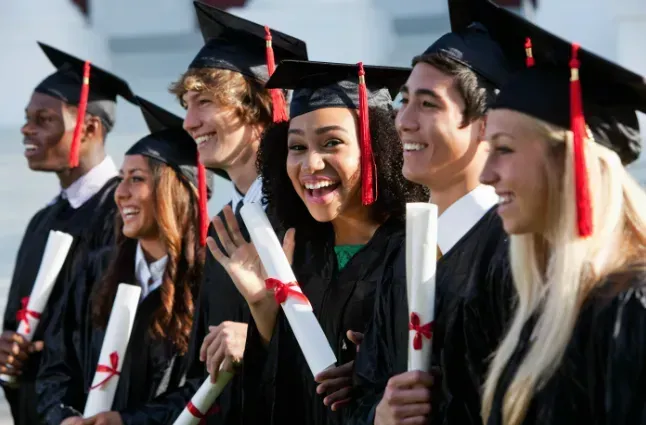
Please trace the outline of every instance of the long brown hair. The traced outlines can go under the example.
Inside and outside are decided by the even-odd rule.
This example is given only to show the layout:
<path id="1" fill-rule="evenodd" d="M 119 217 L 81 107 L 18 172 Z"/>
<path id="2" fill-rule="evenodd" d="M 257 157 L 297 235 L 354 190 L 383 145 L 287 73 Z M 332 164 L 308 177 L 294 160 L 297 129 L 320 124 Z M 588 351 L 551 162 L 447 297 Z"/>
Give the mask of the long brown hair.
<path id="1" fill-rule="evenodd" d="M 193 298 L 197 292 L 202 275 L 204 258 L 204 249 L 199 246 L 197 223 L 197 193 L 195 188 L 184 180 L 169 166 L 152 159 L 147 159 L 154 181 L 154 208 L 155 220 L 159 229 L 159 237 L 166 249 L 168 260 L 160 289 L 161 303 L 154 315 L 150 330 L 153 336 L 161 339 L 166 338 L 173 342 L 180 354 L 187 353 L 194 309 Z M 120 214 L 115 217 L 116 241 L 116 248 L 108 269 L 99 284 L 95 286 L 92 297 L 92 315 L 94 324 L 105 329 L 110 314 L 119 283 L 131 281 L 133 275 L 137 241 L 126 237 L 121 231 L 123 224 Z"/>

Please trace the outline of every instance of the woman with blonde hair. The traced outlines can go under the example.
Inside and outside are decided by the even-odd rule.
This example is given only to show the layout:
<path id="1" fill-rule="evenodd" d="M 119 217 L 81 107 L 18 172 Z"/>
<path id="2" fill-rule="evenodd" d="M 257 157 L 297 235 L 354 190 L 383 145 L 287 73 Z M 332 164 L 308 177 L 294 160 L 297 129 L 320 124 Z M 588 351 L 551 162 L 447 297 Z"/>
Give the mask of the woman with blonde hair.
<path id="1" fill-rule="evenodd" d="M 646 195 L 622 165 L 635 160 L 639 152 L 639 131 L 635 110 L 646 111 L 646 86 L 642 77 L 557 38 L 524 21 L 510 15 L 504 31 L 499 31 L 500 40 L 510 51 L 526 43 L 529 69 L 522 71 L 503 88 L 488 117 L 486 136 L 492 146 L 481 180 L 495 187 L 501 199 L 498 209 L 506 232 L 510 234 L 510 259 L 517 295 L 514 318 L 492 361 L 483 393 L 483 422 L 489 425 L 548 424 L 646 424 L 646 247 Z"/>

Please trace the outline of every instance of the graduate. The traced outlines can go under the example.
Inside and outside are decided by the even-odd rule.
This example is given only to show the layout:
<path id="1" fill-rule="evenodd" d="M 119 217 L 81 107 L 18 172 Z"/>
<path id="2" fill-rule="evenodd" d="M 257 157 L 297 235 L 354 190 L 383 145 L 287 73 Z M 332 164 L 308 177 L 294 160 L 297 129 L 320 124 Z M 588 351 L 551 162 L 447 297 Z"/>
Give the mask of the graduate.
<path id="1" fill-rule="evenodd" d="M 438 206 L 438 254 L 432 358 L 428 359 L 431 370 L 439 371 L 439 375 L 416 371 L 407 371 L 409 324 L 406 285 L 400 282 L 382 286 L 377 296 L 375 315 L 362 343 L 355 365 L 355 398 L 346 411 L 346 423 L 366 424 L 439 423 L 467 425 L 480 423 L 480 389 L 486 377 L 487 361 L 503 337 L 512 299 L 511 277 L 508 269 L 506 236 L 495 209 L 499 199 L 493 188 L 480 184 L 479 176 L 488 154 L 488 145 L 484 138 L 485 114 L 495 98 L 497 89 L 506 81 L 513 68 L 489 33 L 490 26 L 479 23 L 480 9 L 449 1 L 453 31 L 441 37 L 422 54 L 413 59 L 413 70 L 401 90 L 402 104 L 396 118 L 396 125 L 404 147 L 403 175 L 409 180 L 423 184 L 431 190 L 431 202 Z"/>
<path id="2" fill-rule="evenodd" d="M 273 106 L 275 94 L 262 87 L 269 77 L 267 35 L 265 27 L 199 2 L 194 2 L 196 13 L 205 44 L 189 65 L 187 70 L 171 87 L 171 91 L 186 110 L 184 127 L 198 146 L 200 160 L 205 166 L 232 181 L 234 190 L 230 206 L 237 214 L 244 203 L 262 202 L 262 184 L 256 166 L 256 156 L 262 132 L 274 122 L 274 112 L 284 111 L 284 105 Z M 237 354 L 240 358 L 244 349 L 249 313 L 243 298 L 239 294 L 226 272 L 211 255 L 207 254 L 199 299 L 196 307 L 188 357 L 189 366 L 185 385 L 177 391 L 170 391 L 139 409 L 136 417 L 146 424 L 146 417 L 154 418 L 161 423 L 172 423 L 184 408 L 204 380 L 209 378 L 209 371 L 216 375 L 223 358 L 213 356 L 207 363 L 207 352 L 216 353 L 222 345 L 222 339 L 226 337 L 237 341 Z M 239 422 L 241 395 L 238 378 L 234 378 L 217 401 L 207 420 L 209 424 L 229 424 Z M 271 52 L 276 62 L 283 59 L 308 59 L 305 42 L 271 29 Z M 210 227 L 209 236 L 216 237 L 215 231 Z"/>
<path id="3" fill-rule="evenodd" d="M 115 124 L 116 103 L 118 95 L 132 101 L 134 96 L 125 81 L 93 65 L 84 66 L 84 61 L 43 43 L 38 44 L 57 70 L 37 85 L 25 110 L 26 122 L 21 129 L 27 162 L 30 169 L 35 171 L 56 173 L 61 187 L 60 194 L 32 217 L 25 232 L 17 256 L 4 315 L 3 333 L 0 337 L 0 373 L 13 375 L 19 374 L 19 388 L 3 386 L 16 425 L 37 424 L 34 382 L 40 360 L 43 333 L 57 302 L 64 290 L 63 286 L 72 270 L 90 250 L 111 244 L 113 239 L 112 217 L 116 209 L 113 199 L 113 193 L 118 183 L 116 167 L 104 148 L 108 134 Z M 39 268 L 50 230 L 62 231 L 74 237 L 74 242 L 34 334 L 33 343 L 29 343 L 16 333 L 19 323 L 18 316 L 24 299 L 30 296 Z M 83 95 L 84 80 L 90 81 L 90 86 L 87 95 Z M 84 108 L 86 114 L 77 113 Z"/>
<path id="4" fill-rule="evenodd" d="M 196 146 L 181 127 L 182 119 L 138 97 L 151 133 L 136 143 L 126 152 L 120 175 L 120 182 L 114 194 L 118 210 L 116 217 L 117 240 L 116 245 L 93 252 L 87 266 L 79 271 L 65 299 L 64 313 L 58 316 L 59 322 L 49 324 L 45 341 L 58 341 L 59 345 L 46 348 L 37 383 L 39 413 L 46 424 L 95 423 L 79 418 L 92 383 L 117 287 L 121 282 L 141 286 L 142 294 L 120 375 L 112 412 L 100 414 L 95 417 L 98 423 L 120 424 L 129 423 L 130 415 L 117 412 L 137 407 L 165 391 L 178 387 L 185 372 L 185 357 L 188 348 L 196 296 L 203 269 L 204 249 L 200 243 L 199 175 Z M 209 186 L 211 175 L 203 182 Z"/>
<path id="5" fill-rule="evenodd" d="M 646 84 L 644 78 L 555 36 L 508 12 L 496 36 L 507 51 L 523 61 L 523 44 L 531 42 L 531 65 L 504 85 L 489 114 L 487 132 L 492 148 L 481 181 L 494 186 L 503 199 L 498 211 L 506 232 L 510 234 L 510 262 L 518 298 L 511 325 L 493 360 L 483 393 L 482 414 L 484 424 L 646 424 L 646 269 L 646 194 L 623 166 L 637 159 L 642 147 L 636 111 L 646 112 Z"/>
<path id="6" fill-rule="evenodd" d="M 363 332 L 372 316 L 376 288 L 384 281 L 398 280 L 405 284 L 405 270 L 396 259 L 404 253 L 405 203 L 427 199 L 428 194 L 422 187 L 406 181 L 401 174 L 402 150 L 392 119 L 392 96 L 408 74 L 408 69 L 286 60 L 282 62 L 268 82 L 267 88 L 294 89 L 290 107 L 290 120 L 270 128 L 263 138 L 260 149 L 259 160 L 264 192 L 268 200 L 268 212 L 279 228 L 287 229 L 284 245 L 293 251 L 292 266 L 300 286 L 312 305 L 315 314 L 341 366 L 353 361 L 357 348 L 347 331 Z M 253 317 L 242 362 L 245 398 L 243 423 L 287 423 L 320 424 L 337 423 L 341 417 L 324 404 L 326 394 L 318 387 L 287 321 L 272 292 L 266 290 L 259 263 L 243 253 L 255 252 L 240 234 L 230 209 L 225 209 L 228 233 L 219 217 L 213 221 L 224 250 L 209 240 L 209 248 L 228 272 L 248 304 Z M 346 377 L 335 377 L 348 387 L 351 374 L 349 370 Z M 239 360 L 227 354 L 228 365 Z M 365 87 L 367 97 L 362 100 L 360 94 Z"/>

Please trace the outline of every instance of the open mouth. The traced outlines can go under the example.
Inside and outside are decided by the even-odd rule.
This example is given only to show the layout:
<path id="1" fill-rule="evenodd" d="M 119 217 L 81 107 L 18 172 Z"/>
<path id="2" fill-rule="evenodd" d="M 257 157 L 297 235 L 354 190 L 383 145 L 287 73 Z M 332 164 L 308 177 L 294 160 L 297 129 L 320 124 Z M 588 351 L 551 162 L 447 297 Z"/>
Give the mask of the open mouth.
<path id="1" fill-rule="evenodd" d="M 37 153 L 39 150 L 38 146 L 32 144 L 26 143 L 24 145 L 25 150 L 24 152 L 26 156 L 31 156 Z"/>
<path id="2" fill-rule="evenodd" d="M 512 193 L 506 193 L 502 194 L 498 194 L 499 198 L 498 206 L 498 210 L 499 212 L 507 208 L 513 201 L 515 197 Z"/>
<path id="3" fill-rule="evenodd" d="M 404 142 L 403 145 L 404 152 L 413 152 L 420 151 L 425 149 L 429 146 L 428 145 L 420 143 L 408 142 Z"/>
<path id="4" fill-rule="evenodd" d="M 198 147 L 201 147 L 207 144 L 211 139 L 216 137 L 216 133 L 210 133 L 208 134 L 199 136 L 195 138 L 196 144 L 197 142 Z"/>
<path id="5" fill-rule="evenodd" d="M 306 183 L 304 184 L 305 190 L 306 195 L 309 201 L 321 204 L 329 202 L 332 198 L 337 189 L 341 186 L 340 182 L 328 181 L 319 181 L 321 182 Z"/>
<path id="6" fill-rule="evenodd" d="M 121 213 L 124 220 L 124 221 L 128 221 L 131 220 L 138 215 L 140 211 L 138 208 L 132 207 L 126 207 L 122 209 Z"/>

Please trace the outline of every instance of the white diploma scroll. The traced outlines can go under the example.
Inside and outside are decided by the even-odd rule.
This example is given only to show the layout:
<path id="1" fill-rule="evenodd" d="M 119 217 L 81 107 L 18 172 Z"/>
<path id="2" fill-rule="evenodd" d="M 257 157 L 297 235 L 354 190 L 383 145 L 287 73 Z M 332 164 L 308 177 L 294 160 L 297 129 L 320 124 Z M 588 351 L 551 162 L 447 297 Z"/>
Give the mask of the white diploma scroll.
<path id="1" fill-rule="evenodd" d="M 310 303 L 293 296 L 288 296 L 285 302 L 281 304 L 283 310 L 313 375 L 315 376 L 336 363 L 336 358 L 323 331 L 314 314 Z M 287 258 L 284 253 L 282 247 L 264 211 L 260 205 L 255 203 L 247 203 L 241 209 L 241 215 L 269 278 L 273 278 L 283 283 L 297 282 L 295 276 Z M 292 290 L 301 292 L 300 287 L 296 286 Z"/>
<path id="2" fill-rule="evenodd" d="M 141 287 L 122 283 L 118 287 L 110 316 L 101 350 L 97 367 L 87 399 L 83 416 L 88 418 L 97 414 L 111 410 L 118 383 L 123 362 L 134 323 L 135 317 L 141 294 Z"/>
<path id="3" fill-rule="evenodd" d="M 409 328 L 408 371 L 419 370 L 428 372 L 432 350 L 432 337 L 435 314 L 434 310 L 435 304 L 437 249 L 438 213 L 436 205 L 427 203 L 408 203 L 406 213 L 406 256 L 407 294 L 409 309 Z"/>
<path id="4" fill-rule="evenodd" d="M 172 425 L 197 425 L 207 418 L 211 412 L 212 407 L 217 399 L 231 379 L 233 378 L 234 374 L 226 371 L 220 370 L 216 382 L 212 383 L 210 377 L 206 379 L 197 391 L 187 406 L 183 410 Z"/>
<path id="5" fill-rule="evenodd" d="M 22 306 L 17 315 L 18 323 L 17 333 L 25 337 L 26 340 L 32 341 L 35 331 L 39 324 L 40 320 L 40 316 L 48 303 L 50 295 L 57 280 L 59 274 L 64 264 L 73 240 L 72 235 L 57 231 L 50 231 L 48 237 L 38 273 L 31 292 L 30 296 L 22 299 Z M 0 379 L 11 384 L 16 382 L 16 377 L 8 375 L 0 375 Z"/>

